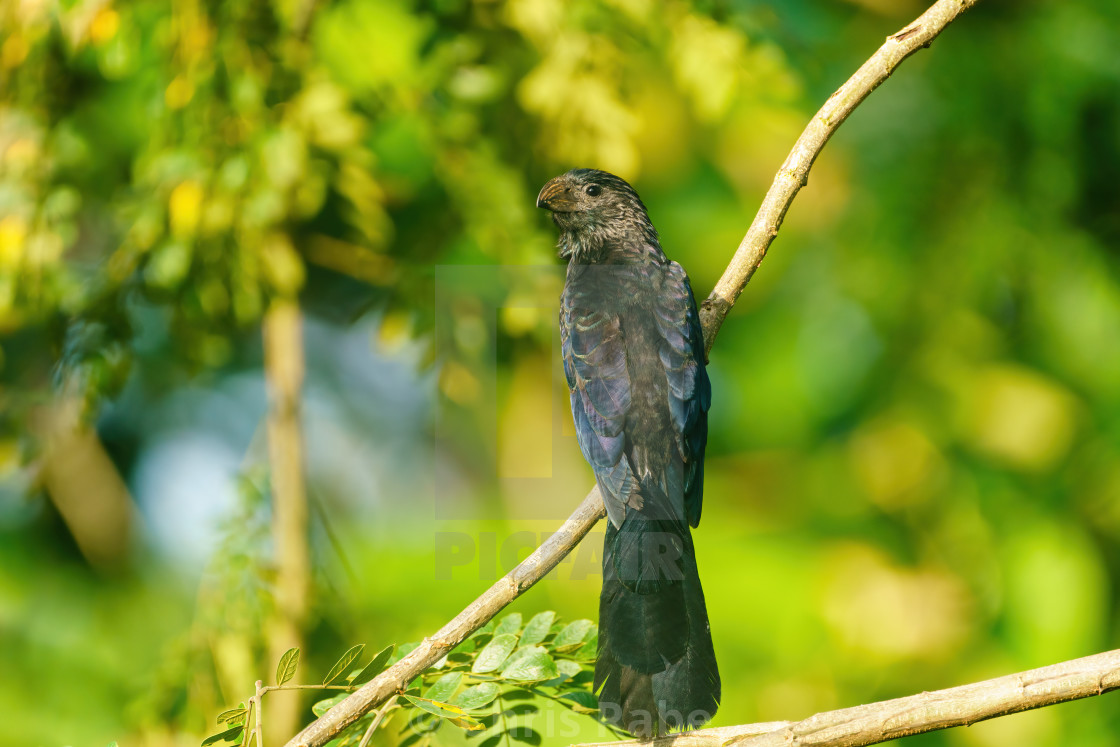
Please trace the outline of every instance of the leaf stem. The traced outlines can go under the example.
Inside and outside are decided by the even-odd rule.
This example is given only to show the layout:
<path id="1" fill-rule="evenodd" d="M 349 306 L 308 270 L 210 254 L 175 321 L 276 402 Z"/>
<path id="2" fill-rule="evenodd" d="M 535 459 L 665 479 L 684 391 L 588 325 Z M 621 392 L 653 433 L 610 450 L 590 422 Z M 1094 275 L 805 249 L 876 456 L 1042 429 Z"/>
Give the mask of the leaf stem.
<path id="1" fill-rule="evenodd" d="M 257 680 L 255 684 L 256 688 L 256 692 L 253 698 L 256 706 L 255 713 L 255 725 L 254 729 L 256 733 L 257 743 L 258 747 L 264 747 L 262 708 L 262 702 L 261 698 L 265 691 L 262 687 L 262 680 Z"/>
<path id="2" fill-rule="evenodd" d="M 377 712 L 370 725 L 359 743 L 358 747 L 367 747 L 371 739 L 373 734 L 378 727 L 389 710 L 397 704 L 398 698 L 394 696 L 388 700 Z"/>

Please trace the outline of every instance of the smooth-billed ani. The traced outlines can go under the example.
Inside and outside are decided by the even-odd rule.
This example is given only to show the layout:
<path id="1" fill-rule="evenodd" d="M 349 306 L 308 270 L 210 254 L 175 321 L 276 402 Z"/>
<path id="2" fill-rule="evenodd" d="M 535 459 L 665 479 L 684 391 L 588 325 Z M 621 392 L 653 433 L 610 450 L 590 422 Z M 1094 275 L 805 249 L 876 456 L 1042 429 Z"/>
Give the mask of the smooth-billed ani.
<path id="1" fill-rule="evenodd" d="M 622 179 L 602 171 L 577 168 L 546 183 L 536 204 L 550 211 L 560 231 L 559 254 L 569 261 L 560 312 L 562 352 L 579 446 L 595 473 L 609 519 L 605 540 L 595 685 L 603 715 L 639 737 L 650 737 L 672 729 L 693 728 L 711 719 L 719 704 L 720 683 L 689 525 L 696 527 L 701 515 L 703 466 L 711 392 L 705 368 L 704 344 L 696 305 L 686 272 L 662 252 L 657 234 L 636 191 Z"/>

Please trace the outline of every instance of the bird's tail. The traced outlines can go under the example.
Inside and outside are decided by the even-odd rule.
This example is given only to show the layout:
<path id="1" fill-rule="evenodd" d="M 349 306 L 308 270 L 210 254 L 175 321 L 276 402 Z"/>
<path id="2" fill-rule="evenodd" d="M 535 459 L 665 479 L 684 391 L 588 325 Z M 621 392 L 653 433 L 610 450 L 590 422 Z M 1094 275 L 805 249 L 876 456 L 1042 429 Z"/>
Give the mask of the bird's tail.
<path id="1" fill-rule="evenodd" d="M 721 686 L 689 528 L 678 520 L 653 520 L 632 511 L 618 528 L 608 521 L 603 560 L 603 585 L 600 602 L 599 648 L 594 681 L 603 717 L 642 739 L 675 730 L 696 728 L 711 719 L 719 704 Z"/>

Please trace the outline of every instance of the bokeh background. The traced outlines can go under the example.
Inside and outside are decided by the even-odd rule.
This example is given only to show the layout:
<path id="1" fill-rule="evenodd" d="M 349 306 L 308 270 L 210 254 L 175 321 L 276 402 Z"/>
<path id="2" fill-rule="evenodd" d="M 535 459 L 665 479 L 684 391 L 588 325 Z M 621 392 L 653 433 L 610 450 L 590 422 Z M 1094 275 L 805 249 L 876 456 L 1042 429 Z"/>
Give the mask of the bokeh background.
<path id="1" fill-rule="evenodd" d="M 135 0 L 6 0 L 0 8 L 0 744 L 20 745 L 191 745 L 215 730 L 212 718 L 272 675 L 277 647 L 298 641 L 311 683 L 352 643 L 406 643 L 432 633 L 560 523 L 593 483 L 571 432 L 554 326 L 560 282 L 553 228 L 533 202 L 543 181 L 575 165 L 608 168 L 637 184 L 670 255 L 685 265 L 701 298 L 714 286 L 789 147 L 817 107 L 882 41 L 924 9 L 920 0 L 609 0 Z M 768 257 L 721 331 L 710 364 L 714 390 L 704 519 L 695 535 L 725 692 L 716 725 L 779 719 L 973 681 L 1117 647 L 1120 633 L 1120 7 L 1115 0 L 986 0 L 879 88 L 824 149 Z M 1107 696 L 905 741 L 915 745 L 1114 745 L 1120 733 L 1120 712 Z M 513 605 L 527 614 L 554 608 L 568 620 L 597 614 L 597 534 L 570 561 Z M 309 720 L 309 699 L 277 699 L 270 742 Z M 283 382 L 300 384 L 301 443 Z M 538 725 L 548 746 L 574 741 Z M 298 554 L 305 510 L 308 561 Z"/>

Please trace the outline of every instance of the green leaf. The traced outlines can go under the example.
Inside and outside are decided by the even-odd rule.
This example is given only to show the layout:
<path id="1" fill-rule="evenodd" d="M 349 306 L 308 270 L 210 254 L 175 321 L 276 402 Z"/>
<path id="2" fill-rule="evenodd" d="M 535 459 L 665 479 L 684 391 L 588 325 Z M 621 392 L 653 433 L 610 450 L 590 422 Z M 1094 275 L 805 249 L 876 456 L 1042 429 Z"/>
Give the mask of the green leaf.
<path id="1" fill-rule="evenodd" d="M 329 685 L 340 677 L 361 653 L 365 644 L 357 644 L 346 651 L 331 669 L 323 681 L 323 685 Z"/>
<path id="2" fill-rule="evenodd" d="M 559 673 L 555 663 L 545 648 L 538 646 L 522 647 L 510 658 L 501 674 L 503 678 L 520 681 L 540 681 L 547 680 L 557 677 Z"/>
<path id="3" fill-rule="evenodd" d="M 312 711 L 317 717 L 321 717 L 331 708 L 346 698 L 350 694 L 344 692 L 327 699 L 321 700 L 312 705 Z"/>
<path id="4" fill-rule="evenodd" d="M 502 618 L 496 627 L 494 632 L 495 636 L 507 634 L 515 634 L 519 632 L 522 622 L 522 617 L 521 613 L 512 613 Z"/>
<path id="5" fill-rule="evenodd" d="M 582 619 L 571 622 L 558 633 L 552 643 L 552 646 L 557 650 L 561 650 L 573 648 L 582 643 L 590 631 L 593 625 L 592 621 L 586 619 Z"/>
<path id="6" fill-rule="evenodd" d="M 453 704 L 468 710 L 476 710 L 488 706 L 500 694 L 500 687 L 495 682 L 484 682 L 477 685 L 467 688 L 454 699 Z"/>
<path id="7" fill-rule="evenodd" d="M 573 677 L 582 671 L 581 665 L 577 662 L 570 660 L 559 660 L 555 663 L 560 676 L 564 679 L 568 679 Z"/>
<path id="8" fill-rule="evenodd" d="M 442 676 L 424 693 L 424 697 L 431 700 L 439 702 L 449 702 L 454 694 L 458 690 L 463 678 L 462 672 L 452 672 Z"/>
<path id="9" fill-rule="evenodd" d="M 494 637 L 479 653 L 472 667 L 472 673 L 484 673 L 498 670 L 517 644 L 517 637 L 511 634 L 506 634 Z"/>
<path id="10" fill-rule="evenodd" d="M 371 679 L 382 671 L 385 667 L 394 650 L 394 645 L 391 644 L 376 654 L 369 664 L 355 677 L 351 680 L 351 684 L 359 684 Z"/>
<path id="11" fill-rule="evenodd" d="M 413 696 L 407 694 L 403 697 L 416 707 L 440 718 L 455 718 L 468 716 L 463 709 L 457 706 L 447 703 L 434 701 L 430 699 Z"/>
<path id="12" fill-rule="evenodd" d="M 276 679 L 277 685 L 282 685 L 293 678 L 298 667 L 300 653 L 299 648 L 290 648 L 281 657 L 276 670 Z"/>
<path id="13" fill-rule="evenodd" d="M 247 709 L 243 706 L 239 706 L 239 707 L 227 710 L 218 715 L 216 721 L 219 725 L 226 722 L 234 723 L 234 719 L 243 718 L 247 713 Z"/>
<path id="14" fill-rule="evenodd" d="M 585 638 L 584 642 L 580 648 L 573 652 L 572 656 L 581 661 L 592 661 L 596 659 L 598 654 L 598 626 L 593 626 L 590 632 Z"/>
<path id="15" fill-rule="evenodd" d="M 226 741 L 234 741 L 241 737 L 244 727 L 238 726 L 208 737 L 201 743 L 202 747 L 207 747 L 216 743 Z"/>
<path id="16" fill-rule="evenodd" d="M 562 694 L 559 699 L 570 701 L 570 703 L 564 703 L 574 711 L 578 713 L 590 713 L 598 711 L 598 702 L 595 695 L 586 691 L 575 691 Z"/>
<path id="17" fill-rule="evenodd" d="M 481 731 L 486 729 L 485 725 L 468 715 L 457 717 L 447 719 L 452 723 L 465 729 L 468 731 Z"/>
<path id="18" fill-rule="evenodd" d="M 522 646 L 534 645 L 543 641 L 548 634 L 554 621 L 556 613 L 553 611 L 546 611 L 536 614 L 527 624 L 520 638 L 520 642 Z"/>
<path id="19" fill-rule="evenodd" d="M 403 658 L 414 650 L 420 645 L 419 642 L 411 642 L 397 645 L 388 662 L 390 666 Z"/>

